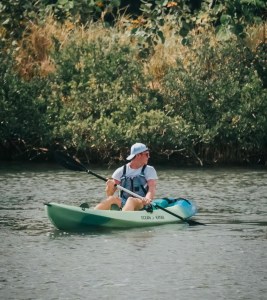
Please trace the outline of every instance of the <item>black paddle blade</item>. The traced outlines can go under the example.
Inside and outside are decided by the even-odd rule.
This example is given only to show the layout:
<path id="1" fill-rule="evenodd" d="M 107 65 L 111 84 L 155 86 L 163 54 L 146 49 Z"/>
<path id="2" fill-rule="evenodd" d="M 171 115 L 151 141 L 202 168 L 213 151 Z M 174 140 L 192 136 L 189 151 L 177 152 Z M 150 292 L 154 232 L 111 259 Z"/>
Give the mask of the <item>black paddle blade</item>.
<path id="1" fill-rule="evenodd" d="M 77 158 L 70 156 L 70 155 L 60 151 L 56 151 L 54 154 L 55 160 L 64 167 L 70 170 L 77 171 L 84 171 L 106 182 L 107 180 L 108 179 L 104 177 L 95 173 L 94 172 L 87 169 Z"/>
<path id="2" fill-rule="evenodd" d="M 72 157 L 68 154 L 64 153 L 60 151 L 56 151 L 54 154 L 55 160 L 61 165 L 66 168 L 70 170 L 77 171 L 87 171 L 86 167 L 81 164 L 76 158 Z"/>
<path id="3" fill-rule="evenodd" d="M 184 222 L 185 222 L 191 226 L 201 225 L 205 225 L 206 224 L 200 223 L 198 222 L 193 220 L 185 219 L 182 217 L 164 208 L 157 204 L 155 204 L 155 208 L 156 207 L 174 216 L 178 218 Z"/>
<path id="4" fill-rule="evenodd" d="M 198 222 L 193 220 L 187 220 L 189 219 L 185 220 L 185 222 L 187 222 L 190 226 L 194 226 L 201 225 L 205 226 L 206 224 Z"/>

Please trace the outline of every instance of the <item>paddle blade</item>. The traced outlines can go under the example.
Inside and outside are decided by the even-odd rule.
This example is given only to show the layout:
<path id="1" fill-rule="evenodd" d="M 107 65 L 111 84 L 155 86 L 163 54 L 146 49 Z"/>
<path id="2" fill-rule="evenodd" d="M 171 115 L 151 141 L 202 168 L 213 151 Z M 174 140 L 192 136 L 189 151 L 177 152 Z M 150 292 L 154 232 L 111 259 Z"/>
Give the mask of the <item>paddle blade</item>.
<path id="1" fill-rule="evenodd" d="M 192 220 L 188 219 L 190 220 L 186 219 L 188 220 L 184 220 L 191 226 L 194 226 L 201 225 L 205 226 L 207 224 L 202 223 Z"/>
<path id="2" fill-rule="evenodd" d="M 158 208 L 178 218 L 184 222 L 185 222 L 191 226 L 201 225 L 205 225 L 205 224 L 197 222 L 197 221 L 192 220 L 188 219 L 184 219 L 184 218 L 174 213 L 167 209 L 162 207 L 162 206 L 159 205 L 154 203 L 153 205 Z"/>
<path id="3" fill-rule="evenodd" d="M 66 168 L 70 170 L 77 171 L 87 171 L 86 167 L 81 164 L 77 159 L 73 157 L 68 154 L 64 153 L 60 151 L 56 151 L 54 154 L 55 160 L 61 165 Z"/>

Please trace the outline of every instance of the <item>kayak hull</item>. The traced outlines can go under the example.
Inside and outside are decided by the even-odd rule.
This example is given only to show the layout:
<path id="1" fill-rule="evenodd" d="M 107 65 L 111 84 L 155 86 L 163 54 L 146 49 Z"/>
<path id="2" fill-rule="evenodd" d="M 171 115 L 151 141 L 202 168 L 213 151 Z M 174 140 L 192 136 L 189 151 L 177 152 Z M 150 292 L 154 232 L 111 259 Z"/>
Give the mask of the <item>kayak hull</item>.
<path id="1" fill-rule="evenodd" d="M 172 215 L 169 213 L 154 207 L 152 212 L 147 212 L 146 210 L 138 211 L 103 210 L 97 210 L 90 208 L 79 207 L 75 206 L 51 202 L 45 204 L 45 210 L 52 224 L 58 229 L 66 231 L 72 231 L 88 229 L 97 227 L 110 228 L 128 228 L 150 226 L 181 222 L 184 222 L 177 217 Z M 187 200 L 180 200 L 174 205 L 164 208 L 186 220 L 196 214 L 196 209 L 195 204 Z"/>

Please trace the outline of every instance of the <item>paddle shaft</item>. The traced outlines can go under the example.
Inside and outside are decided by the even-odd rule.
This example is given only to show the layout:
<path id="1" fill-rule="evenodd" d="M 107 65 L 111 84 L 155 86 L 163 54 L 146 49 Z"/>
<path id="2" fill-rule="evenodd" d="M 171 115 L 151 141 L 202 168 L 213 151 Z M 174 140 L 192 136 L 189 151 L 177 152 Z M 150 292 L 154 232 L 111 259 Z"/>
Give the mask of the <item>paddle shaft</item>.
<path id="1" fill-rule="evenodd" d="M 85 172 L 94 176 L 97 178 L 102 180 L 106 182 L 108 181 L 108 179 L 90 170 L 77 159 L 65 153 L 59 152 L 61 151 L 56 151 L 55 154 L 55 159 L 63 166 L 68 169 L 76 171 L 85 171 Z M 117 188 L 128 193 L 129 194 L 137 198 L 143 199 L 144 198 L 127 189 L 119 185 L 116 185 Z"/>
<path id="2" fill-rule="evenodd" d="M 135 197 L 136 198 L 142 199 L 145 198 L 141 196 L 123 187 L 118 184 L 114 185 L 120 190 L 121 190 Z M 106 182 L 107 182 L 108 179 L 105 178 L 89 170 L 86 170 L 86 172 Z"/>

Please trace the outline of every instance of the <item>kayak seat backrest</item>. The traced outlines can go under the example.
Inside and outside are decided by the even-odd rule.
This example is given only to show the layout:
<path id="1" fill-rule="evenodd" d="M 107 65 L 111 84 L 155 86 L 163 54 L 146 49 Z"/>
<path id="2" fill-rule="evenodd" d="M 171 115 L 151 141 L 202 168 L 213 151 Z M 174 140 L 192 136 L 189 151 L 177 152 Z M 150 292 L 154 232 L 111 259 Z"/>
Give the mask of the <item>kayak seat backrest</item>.
<path id="1" fill-rule="evenodd" d="M 188 200 L 183 198 L 164 198 L 160 199 L 156 199 L 152 201 L 152 203 L 156 204 L 164 208 L 166 208 L 171 207 L 176 205 L 181 207 L 187 216 L 191 215 L 190 216 L 196 213 L 197 211 L 197 209 L 194 203 L 194 202 Z"/>
<path id="2" fill-rule="evenodd" d="M 169 207 L 176 205 L 178 204 L 176 203 L 180 203 L 178 202 L 182 200 L 179 197 L 178 199 L 172 198 L 161 198 L 159 199 L 154 199 L 152 203 L 156 204 L 164 208 Z"/>
<path id="3" fill-rule="evenodd" d="M 189 200 L 181 198 L 176 198 L 178 199 L 171 199 L 167 202 L 169 202 L 169 204 L 168 206 L 170 207 L 176 205 L 184 207 L 191 206 L 191 202 Z"/>
<path id="4" fill-rule="evenodd" d="M 194 202 L 186 200 L 187 199 L 181 199 L 176 202 L 176 205 L 181 206 L 185 214 L 189 216 L 188 217 L 193 215 L 197 213 L 197 208 Z"/>
<path id="5" fill-rule="evenodd" d="M 156 199 L 152 201 L 152 204 L 156 204 L 164 208 L 168 207 L 169 205 L 168 201 L 165 199 Z"/>

